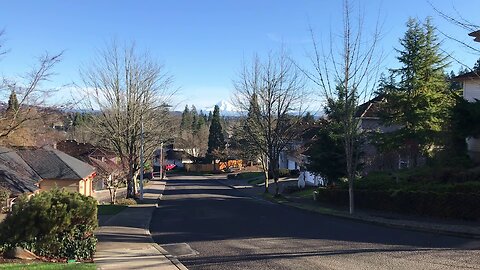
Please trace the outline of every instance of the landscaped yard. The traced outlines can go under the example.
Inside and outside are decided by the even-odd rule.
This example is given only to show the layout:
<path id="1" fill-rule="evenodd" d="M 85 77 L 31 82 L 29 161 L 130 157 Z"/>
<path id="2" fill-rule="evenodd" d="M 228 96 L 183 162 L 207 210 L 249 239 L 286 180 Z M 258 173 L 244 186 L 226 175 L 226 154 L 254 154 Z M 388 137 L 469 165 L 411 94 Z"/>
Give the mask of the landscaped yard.
<path id="1" fill-rule="evenodd" d="M 39 270 L 92 270 L 96 269 L 96 265 L 93 263 L 73 263 L 69 264 L 63 263 L 52 263 L 36 262 L 31 263 L 12 263 L 0 264 L 0 269 L 15 270 L 31 270 L 29 269 Z"/>
<path id="2" fill-rule="evenodd" d="M 265 180 L 265 174 L 262 172 L 243 172 L 236 174 L 235 180 L 236 179 L 248 179 L 248 183 L 254 185 L 260 184 L 264 182 Z"/>
<path id="3" fill-rule="evenodd" d="M 98 205 L 98 215 L 114 215 L 120 212 L 126 208 L 128 206 L 122 205 Z"/>

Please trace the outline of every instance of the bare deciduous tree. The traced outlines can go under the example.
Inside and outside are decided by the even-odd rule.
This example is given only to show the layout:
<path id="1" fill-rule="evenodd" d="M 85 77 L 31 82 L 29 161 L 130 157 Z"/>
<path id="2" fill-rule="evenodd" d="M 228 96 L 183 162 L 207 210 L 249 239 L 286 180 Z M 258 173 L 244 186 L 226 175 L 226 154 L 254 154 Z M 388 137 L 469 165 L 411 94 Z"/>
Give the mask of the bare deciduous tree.
<path id="1" fill-rule="evenodd" d="M 100 52 L 89 68 L 82 71 L 82 76 L 87 94 L 87 106 L 98 113 L 94 113 L 89 128 L 97 136 L 99 141 L 104 142 L 106 146 L 114 150 L 121 160 L 122 165 L 128 169 L 127 180 L 127 197 L 134 197 L 136 193 L 136 181 L 140 168 L 141 127 L 143 122 L 145 157 L 151 157 L 153 152 L 171 133 L 170 117 L 168 103 L 175 91 L 171 91 L 172 77 L 164 71 L 164 67 L 156 62 L 146 53 L 141 54 L 137 52 L 134 45 L 121 47 L 113 42 L 109 47 Z"/>
<path id="2" fill-rule="evenodd" d="M 305 102 L 308 98 L 303 76 L 288 57 L 283 52 L 278 56 L 270 55 L 264 63 L 256 56 L 251 67 L 245 66 L 238 79 L 234 84 L 236 90 L 234 102 L 239 110 L 250 114 L 246 118 L 245 129 L 247 137 L 257 150 L 268 158 L 268 169 L 273 178 L 276 185 L 275 195 L 279 194 L 278 180 L 279 176 L 279 162 L 281 152 L 285 150 L 299 134 L 299 126 L 301 122 L 301 117 L 305 111 Z"/>
<path id="3" fill-rule="evenodd" d="M 15 132 L 23 129 L 22 133 L 26 133 L 24 129 L 30 123 L 46 120 L 53 111 L 54 106 L 50 105 L 50 108 L 45 108 L 47 99 L 55 92 L 55 89 L 45 89 L 41 87 L 42 83 L 51 79 L 55 74 L 53 71 L 54 67 L 61 61 L 62 53 L 54 54 L 45 53 L 44 55 L 38 58 L 38 64 L 36 65 L 19 80 L 3 78 L 3 82 L 0 85 L 0 91 L 5 97 L 6 94 L 15 93 L 18 101 L 18 104 L 7 112 L 0 113 L 0 141 L 5 142 L 12 141 L 9 137 Z M 7 52 L 0 43 L 0 56 Z M 4 31 L 0 31 L 0 38 L 4 35 Z M 20 140 L 15 140 L 16 144 Z"/>
<path id="4" fill-rule="evenodd" d="M 344 0 L 343 7 L 343 30 L 340 34 L 330 35 L 329 45 L 326 49 L 322 44 L 317 42 L 311 29 L 314 53 L 311 59 L 313 66 L 313 71 L 302 69 L 308 78 L 312 80 L 319 88 L 328 103 L 335 103 L 340 118 L 346 159 L 346 173 L 349 184 L 349 204 L 350 214 L 354 214 L 354 194 L 353 187 L 359 160 L 359 149 L 356 145 L 361 135 L 359 129 L 359 119 L 354 116 L 360 100 L 365 100 L 371 95 L 377 81 L 381 57 L 377 53 L 377 49 L 380 35 L 377 23 L 371 35 L 365 35 L 364 22 L 364 16 L 359 13 L 357 21 L 352 18 L 353 13 L 349 0 Z"/>

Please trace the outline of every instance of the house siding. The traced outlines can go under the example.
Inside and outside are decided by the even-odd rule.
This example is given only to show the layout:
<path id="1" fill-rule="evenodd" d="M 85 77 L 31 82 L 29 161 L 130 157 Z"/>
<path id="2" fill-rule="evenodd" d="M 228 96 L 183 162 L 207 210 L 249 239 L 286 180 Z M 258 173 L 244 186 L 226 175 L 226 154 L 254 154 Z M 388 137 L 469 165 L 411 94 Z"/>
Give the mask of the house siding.
<path id="1" fill-rule="evenodd" d="M 71 192 L 78 192 L 84 195 L 88 196 L 92 196 L 92 180 L 90 179 L 87 179 L 83 180 L 79 180 L 81 181 L 73 180 L 42 180 L 39 185 L 40 189 L 40 191 L 46 191 L 50 190 L 54 188 L 59 188 L 64 189 Z"/>
<path id="2" fill-rule="evenodd" d="M 480 80 L 475 79 L 471 79 L 473 80 L 464 81 L 464 88 L 463 95 L 466 100 L 470 102 L 474 102 L 476 98 L 477 99 L 480 100 Z"/>
<path id="3" fill-rule="evenodd" d="M 463 95 L 464 99 L 470 102 L 474 102 L 476 99 L 480 100 L 480 80 L 478 79 L 470 79 L 472 80 L 467 80 L 463 82 Z M 477 139 L 470 137 L 466 139 L 468 150 L 474 152 L 480 152 L 480 139 Z M 477 156 L 478 154 L 474 155 Z"/>

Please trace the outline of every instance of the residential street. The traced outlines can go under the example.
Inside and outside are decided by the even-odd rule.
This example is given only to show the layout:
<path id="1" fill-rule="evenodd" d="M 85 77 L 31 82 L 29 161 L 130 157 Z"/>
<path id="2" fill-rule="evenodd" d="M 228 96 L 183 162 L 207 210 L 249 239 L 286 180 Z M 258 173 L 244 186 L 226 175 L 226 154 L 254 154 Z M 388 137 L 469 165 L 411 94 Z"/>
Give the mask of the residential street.
<path id="1" fill-rule="evenodd" d="M 390 228 L 326 216 L 255 199 L 242 192 L 220 184 L 218 181 L 198 176 L 180 176 L 168 178 L 163 198 L 153 216 L 150 228 L 154 241 L 180 260 L 188 269 L 381 269 L 480 269 L 480 241 Z"/>

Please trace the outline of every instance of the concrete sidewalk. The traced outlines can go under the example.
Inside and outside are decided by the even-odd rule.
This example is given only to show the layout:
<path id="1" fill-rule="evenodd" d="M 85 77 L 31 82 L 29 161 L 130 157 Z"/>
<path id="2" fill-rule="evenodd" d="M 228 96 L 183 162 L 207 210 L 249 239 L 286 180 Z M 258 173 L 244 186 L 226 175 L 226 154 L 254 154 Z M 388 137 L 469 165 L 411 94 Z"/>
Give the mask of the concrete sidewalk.
<path id="1" fill-rule="evenodd" d="M 159 198 L 163 192 L 166 183 L 162 181 L 152 181 L 145 190 L 144 197 L 144 204 L 141 204 L 129 207 L 107 220 L 96 232 L 99 241 L 97 245 L 97 249 L 94 260 L 99 269 L 156 269 L 167 270 L 188 269 L 157 244 L 153 242 L 149 229 L 150 220 L 155 209 Z"/>

